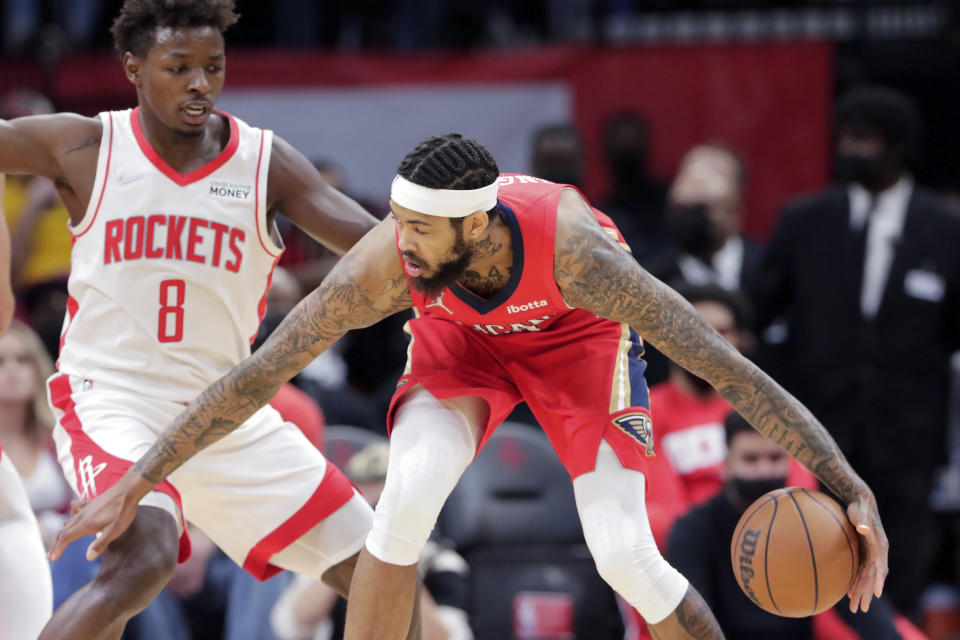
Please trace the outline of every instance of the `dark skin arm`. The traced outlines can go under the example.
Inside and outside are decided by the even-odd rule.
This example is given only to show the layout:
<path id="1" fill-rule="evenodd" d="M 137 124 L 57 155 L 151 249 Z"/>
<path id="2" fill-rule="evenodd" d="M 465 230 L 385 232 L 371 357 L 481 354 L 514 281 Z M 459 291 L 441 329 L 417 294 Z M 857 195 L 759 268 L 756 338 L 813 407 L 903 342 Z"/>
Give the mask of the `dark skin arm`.
<path id="1" fill-rule="evenodd" d="M 280 212 L 315 240 L 340 255 L 344 254 L 365 234 L 377 224 L 377 219 L 350 198 L 326 183 L 317 170 L 303 155 L 279 136 L 274 136 L 269 172 L 267 201 L 271 217 Z"/>
<path id="2" fill-rule="evenodd" d="M 866 558 L 849 592 L 852 611 L 859 605 L 866 610 L 873 595 L 880 596 L 887 571 L 887 541 L 871 490 L 852 469 L 823 425 L 798 401 L 721 337 L 682 297 L 648 273 L 603 231 L 587 204 L 573 190 L 563 193 L 559 206 L 554 272 L 560 291 L 569 305 L 583 308 L 614 321 L 628 323 L 677 364 L 708 381 L 761 433 L 772 440 L 814 472 L 847 506 L 848 517 L 866 541 Z"/>
<path id="3" fill-rule="evenodd" d="M 43 176 L 53 180 L 74 224 L 81 220 L 92 192 L 103 125 L 98 118 L 88 118 L 73 114 L 57 114 L 25 117 L 6 121 L 0 119 L 0 172 L 14 174 L 29 174 Z"/>
<path id="4" fill-rule="evenodd" d="M 233 431 L 273 397 L 279 388 L 349 330 L 369 326 L 394 313 L 411 307 L 411 297 L 396 248 L 395 220 L 391 217 L 379 224 L 339 261 L 324 281 L 291 312 L 260 349 L 210 386 L 174 420 L 157 441 L 115 485 L 93 500 L 73 507 L 73 516 L 59 533 L 50 553 L 51 558 L 58 558 L 67 544 L 79 537 L 97 532 L 103 533 L 88 549 L 87 558 L 94 559 L 128 527 L 135 514 L 137 504 L 153 487 L 199 451 Z"/>
<path id="5" fill-rule="evenodd" d="M 0 174 L 33 174 L 47 177 L 53 180 L 74 222 L 80 222 L 92 190 L 102 127 L 99 120 L 70 113 L 19 118 L 12 120 L 0 120 Z M 11 279 L 11 240 L 5 222 L 0 221 L 0 334 L 8 327 L 12 316 L 14 302 Z"/>

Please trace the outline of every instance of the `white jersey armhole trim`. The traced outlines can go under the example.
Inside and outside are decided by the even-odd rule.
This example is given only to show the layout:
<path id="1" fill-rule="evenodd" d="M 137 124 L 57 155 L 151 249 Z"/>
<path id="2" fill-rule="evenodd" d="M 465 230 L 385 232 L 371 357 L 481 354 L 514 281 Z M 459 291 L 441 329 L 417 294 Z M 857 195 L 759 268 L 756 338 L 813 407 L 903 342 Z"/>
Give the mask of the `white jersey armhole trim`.
<path id="1" fill-rule="evenodd" d="M 260 146 L 257 165 L 256 186 L 256 224 L 260 242 L 265 251 L 274 258 L 278 258 L 285 248 L 275 240 L 272 231 L 276 230 L 276 224 L 268 224 L 268 205 L 267 198 L 269 167 L 272 149 L 273 130 L 261 129 Z M 279 233 L 275 238 L 279 239 Z"/>
<path id="2" fill-rule="evenodd" d="M 78 238 L 84 234 L 94 222 L 106 188 L 106 183 L 109 175 L 114 133 L 112 112 L 103 112 L 98 115 L 102 122 L 103 133 L 102 131 L 94 183 L 86 211 L 78 225 L 74 226 L 70 225 L 69 228 L 74 237 Z"/>

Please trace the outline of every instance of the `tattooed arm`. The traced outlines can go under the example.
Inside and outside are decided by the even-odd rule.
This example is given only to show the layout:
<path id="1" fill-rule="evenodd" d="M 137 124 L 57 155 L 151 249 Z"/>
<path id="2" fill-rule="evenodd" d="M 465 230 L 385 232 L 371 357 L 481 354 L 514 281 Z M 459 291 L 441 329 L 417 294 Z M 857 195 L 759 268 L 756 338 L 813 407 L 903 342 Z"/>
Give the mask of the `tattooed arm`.
<path id="1" fill-rule="evenodd" d="M 677 293 L 649 274 L 602 230 L 589 207 L 575 191 L 568 190 L 560 197 L 554 267 L 556 281 L 568 305 L 586 309 L 611 320 L 628 323 L 677 364 L 709 382 L 761 433 L 779 445 L 811 470 L 839 497 L 847 503 L 850 518 L 867 540 L 868 561 L 862 564 L 860 573 L 850 592 L 853 609 L 862 598 L 865 611 L 872 593 L 879 596 L 887 569 L 887 544 L 872 492 L 850 466 L 828 432 L 804 406 L 727 342 Z"/>
<path id="2" fill-rule="evenodd" d="M 378 225 L 354 246 L 337 264 L 321 285 L 294 309 L 260 349 L 202 392 L 174 421 L 116 485 L 88 503 L 84 504 L 60 532 L 51 551 L 51 557 L 58 557 L 67 544 L 78 537 L 103 531 L 88 551 L 88 557 L 95 557 L 128 526 L 142 497 L 193 455 L 237 428 L 275 395 L 279 388 L 349 330 L 368 326 L 396 312 L 411 307 L 411 299 L 396 248 L 394 219 L 390 217 Z"/>

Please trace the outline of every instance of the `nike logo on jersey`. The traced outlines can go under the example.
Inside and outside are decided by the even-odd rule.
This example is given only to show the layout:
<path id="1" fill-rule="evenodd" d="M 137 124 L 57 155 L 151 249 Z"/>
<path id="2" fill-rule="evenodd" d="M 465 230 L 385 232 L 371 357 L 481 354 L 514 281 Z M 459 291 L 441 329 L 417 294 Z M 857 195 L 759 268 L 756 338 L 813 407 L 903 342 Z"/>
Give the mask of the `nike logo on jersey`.
<path id="1" fill-rule="evenodd" d="M 78 462 L 77 467 L 80 497 L 85 500 L 91 499 L 97 495 L 97 491 L 95 482 L 96 476 L 100 474 L 107 465 L 106 463 L 92 464 L 92 455 L 89 455 Z"/>
<path id="2" fill-rule="evenodd" d="M 118 185 L 126 185 L 142 179 L 146 174 L 125 175 L 121 174 L 117 177 L 116 181 Z"/>
<path id="3" fill-rule="evenodd" d="M 536 301 L 532 301 L 519 305 L 510 305 L 506 307 L 507 314 L 511 314 L 529 311 L 538 308 L 547 306 L 548 302 L 545 300 L 540 300 Z"/>
<path id="4" fill-rule="evenodd" d="M 239 271 L 243 257 L 244 230 L 201 218 L 172 215 L 153 214 L 149 216 L 135 216 L 107 221 L 105 225 L 103 265 L 145 258 L 154 259 L 182 260 L 224 268 L 234 273 Z"/>

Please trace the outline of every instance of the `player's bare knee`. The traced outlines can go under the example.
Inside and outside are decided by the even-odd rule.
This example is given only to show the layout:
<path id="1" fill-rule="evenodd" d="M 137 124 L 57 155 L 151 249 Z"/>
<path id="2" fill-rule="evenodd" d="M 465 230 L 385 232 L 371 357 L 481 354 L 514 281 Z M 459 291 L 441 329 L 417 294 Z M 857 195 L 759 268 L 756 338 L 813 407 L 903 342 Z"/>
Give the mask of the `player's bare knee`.
<path id="1" fill-rule="evenodd" d="M 101 568 L 94 580 L 96 590 L 111 599 L 109 603 L 121 610 L 144 608 L 162 589 L 170 579 L 176 567 L 179 550 L 179 538 L 175 522 L 167 512 L 152 507 L 141 507 L 128 530 L 109 545 L 102 555 Z"/>

